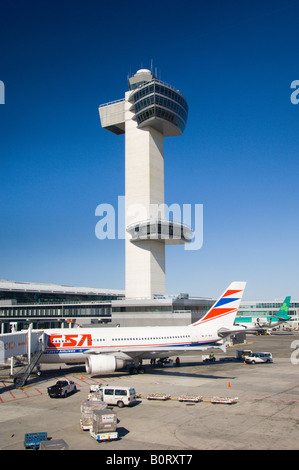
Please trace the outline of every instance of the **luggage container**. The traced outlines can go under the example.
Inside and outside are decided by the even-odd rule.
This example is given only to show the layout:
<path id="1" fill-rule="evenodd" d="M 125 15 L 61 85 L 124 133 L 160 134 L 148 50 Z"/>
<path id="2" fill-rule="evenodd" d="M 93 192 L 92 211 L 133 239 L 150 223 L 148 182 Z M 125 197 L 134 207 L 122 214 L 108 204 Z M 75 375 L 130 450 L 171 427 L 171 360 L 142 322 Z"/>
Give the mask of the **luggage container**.
<path id="1" fill-rule="evenodd" d="M 92 425 L 92 429 L 95 434 L 97 434 L 103 432 L 112 432 L 116 431 L 117 425 L 117 417 L 115 411 L 111 409 L 108 408 L 106 409 L 99 410 L 97 409 L 93 411 Z"/>
<path id="2" fill-rule="evenodd" d="M 89 430 L 92 428 L 93 420 L 93 414 L 95 410 L 103 410 L 107 408 L 107 404 L 104 402 L 100 400 L 88 400 L 81 403 L 81 416 L 80 421 L 81 429 L 84 430 Z"/>
<path id="3" fill-rule="evenodd" d="M 89 432 L 91 436 L 96 440 L 100 441 L 118 439 L 118 432 L 116 431 L 117 427 L 117 417 L 115 412 L 111 409 L 107 408 L 107 409 L 98 410 L 94 410 L 93 414 L 92 423 L 92 427 Z"/>
<path id="4" fill-rule="evenodd" d="M 88 396 L 88 400 L 91 401 L 95 401 L 104 402 L 103 393 L 102 391 L 98 391 L 96 392 L 90 393 Z"/>
<path id="5" fill-rule="evenodd" d="M 53 439 L 55 440 L 45 441 L 41 442 L 40 446 L 40 450 L 68 450 L 69 448 L 68 444 L 62 439 Z"/>

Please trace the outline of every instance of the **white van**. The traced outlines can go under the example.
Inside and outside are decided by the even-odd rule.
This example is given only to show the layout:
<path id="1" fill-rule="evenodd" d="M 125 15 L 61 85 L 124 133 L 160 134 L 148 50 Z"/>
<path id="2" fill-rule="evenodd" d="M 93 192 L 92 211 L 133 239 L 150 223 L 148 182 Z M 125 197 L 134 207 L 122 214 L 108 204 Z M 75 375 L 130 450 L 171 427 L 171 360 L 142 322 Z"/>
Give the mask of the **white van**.
<path id="1" fill-rule="evenodd" d="M 249 356 L 245 357 L 245 362 L 249 364 L 264 363 L 272 363 L 273 361 L 272 354 L 269 352 L 252 352 Z"/>
<path id="2" fill-rule="evenodd" d="M 109 405 L 117 405 L 118 407 L 129 406 L 136 402 L 136 396 L 135 389 L 130 387 L 105 386 L 101 386 L 99 391 L 103 396 L 103 401 Z"/>

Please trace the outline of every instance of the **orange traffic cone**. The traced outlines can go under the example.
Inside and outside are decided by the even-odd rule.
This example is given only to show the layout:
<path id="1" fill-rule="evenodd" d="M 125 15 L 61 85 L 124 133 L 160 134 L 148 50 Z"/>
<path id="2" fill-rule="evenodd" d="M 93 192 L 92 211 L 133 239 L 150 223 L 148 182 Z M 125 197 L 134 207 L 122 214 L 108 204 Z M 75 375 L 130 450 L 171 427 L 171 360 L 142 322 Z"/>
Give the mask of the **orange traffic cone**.
<path id="1" fill-rule="evenodd" d="M 229 381 L 228 386 L 230 389 L 231 387 L 231 385 Z"/>

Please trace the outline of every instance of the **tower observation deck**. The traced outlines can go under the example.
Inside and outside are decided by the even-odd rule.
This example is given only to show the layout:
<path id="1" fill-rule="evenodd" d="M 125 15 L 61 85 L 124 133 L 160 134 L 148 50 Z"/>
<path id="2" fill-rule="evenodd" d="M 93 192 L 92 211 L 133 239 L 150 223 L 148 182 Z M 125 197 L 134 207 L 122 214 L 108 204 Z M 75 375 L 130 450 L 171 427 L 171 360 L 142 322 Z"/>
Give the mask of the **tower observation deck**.
<path id="1" fill-rule="evenodd" d="M 191 228 L 178 221 L 170 221 L 165 218 L 164 189 L 164 147 L 163 138 L 169 136 L 178 136 L 182 134 L 186 125 L 188 113 L 188 106 L 185 97 L 172 86 L 157 79 L 150 70 L 142 69 L 128 79 L 129 90 L 125 94 L 125 98 L 99 106 L 99 111 L 102 127 L 117 135 L 125 134 L 125 183 L 126 219 L 126 298 L 144 298 L 148 299 L 165 295 L 165 244 L 176 244 L 189 243 L 193 236 Z"/>

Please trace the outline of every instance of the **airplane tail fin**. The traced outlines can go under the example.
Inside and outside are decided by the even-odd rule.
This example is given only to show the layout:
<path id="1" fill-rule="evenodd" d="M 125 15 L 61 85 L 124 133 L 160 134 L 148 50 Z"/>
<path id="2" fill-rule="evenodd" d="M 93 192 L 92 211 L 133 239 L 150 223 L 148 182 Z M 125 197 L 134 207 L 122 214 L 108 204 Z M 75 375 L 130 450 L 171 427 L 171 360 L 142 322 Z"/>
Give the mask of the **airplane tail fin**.
<path id="1" fill-rule="evenodd" d="M 275 315 L 273 316 L 280 319 L 278 320 L 286 320 L 290 318 L 292 318 L 288 315 L 291 296 L 287 296 L 284 301 L 280 308 L 279 312 Z"/>
<path id="2" fill-rule="evenodd" d="M 207 313 L 199 320 L 191 325 L 195 327 L 200 325 L 209 324 L 216 328 L 232 328 L 234 324 L 235 318 L 243 295 L 246 284 L 246 282 L 232 282 L 226 290 L 222 295 L 215 303 Z"/>

